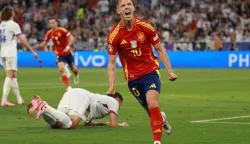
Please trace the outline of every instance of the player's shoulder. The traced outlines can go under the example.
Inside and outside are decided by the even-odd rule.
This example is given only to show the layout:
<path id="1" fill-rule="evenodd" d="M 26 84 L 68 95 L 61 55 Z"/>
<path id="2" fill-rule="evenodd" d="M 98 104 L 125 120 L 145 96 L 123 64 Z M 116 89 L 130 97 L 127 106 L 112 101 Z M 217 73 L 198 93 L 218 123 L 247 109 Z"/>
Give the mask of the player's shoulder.
<path id="1" fill-rule="evenodd" d="M 144 28 L 146 28 L 150 30 L 155 31 L 153 26 L 148 22 L 144 20 L 138 19 L 136 18 L 135 20 L 137 25 L 139 25 L 143 27 Z"/>
<path id="2" fill-rule="evenodd" d="M 118 22 L 112 29 L 109 34 L 108 37 L 108 42 L 112 44 L 114 40 L 118 35 L 119 31 L 121 30 L 122 26 L 121 22 Z"/>
<path id="3" fill-rule="evenodd" d="M 47 35 L 51 33 L 52 31 L 52 29 L 51 29 L 47 31 Z"/>
<path id="4" fill-rule="evenodd" d="M 68 30 L 63 27 L 58 27 L 58 30 L 62 31 L 66 33 Z"/>
<path id="5" fill-rule="evenodd" d="M 7 20 L 9 21 L 4 21 L 1 23 L 6 24 L 7 27 L 19 27 L 18 23 L 16 23 L 16 22 L 12 20 Z"/>

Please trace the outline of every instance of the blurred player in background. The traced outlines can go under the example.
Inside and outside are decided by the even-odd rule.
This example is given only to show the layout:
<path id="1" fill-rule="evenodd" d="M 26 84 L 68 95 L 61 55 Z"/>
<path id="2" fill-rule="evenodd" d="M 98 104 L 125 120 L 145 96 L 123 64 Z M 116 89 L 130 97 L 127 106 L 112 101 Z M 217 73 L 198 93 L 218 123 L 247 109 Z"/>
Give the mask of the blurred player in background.
<path id="1" fill-rule="evenodd" d="M 124 122 L 125 123 L 117 123 L 117 117 L 119 108 L 122 103 L 123 99 L 121 95 L 117 92 L 111 96 L 108 96 L 97 94 L 92 93 L 84 89 L 78 88 L 72 88 L 65 93 L 62 98 L 58 106 L 57 110 L 48 105 L 45 101 L 41 101 L 40 96 L 35 96 L 31 103 L 28 107 L 27 112 L 30 114 L 36 110 L 37 110 L 34 119 L 37 120 L 42 115 L 45 121 L 53 128 L 68 128 L 66 129 L 72 128 L 72 129 L 76 128 L 81 120 L 85 121 L 84 122 L 84 126 L 109 126 L 113 128 L 116 127 L 121 127 L 128 126 L 128 124 Z M 108 115 L 110 116 L 110 121 L 105 123 L 101 122 L 93 122 L 92 120 L 103 118 Z"/>
<path id="2" fill-rule="evenodd" d="M 132 0 L 117 0 L 117 12 L 120 16 L 121 20 L 111 31 L 108 38 L 108 45 L 109 61 L 108 66 L 109 88 L 106 94 L 110 94 L 115 92 L 116 64 L 116 53 L 118 53 L 120 59 L 124 70 L 125 78 L 128 82 L 128 86 L 130 91 L 145 109 L 150 117 L 151 130 L 152 129 L 154 140 L 154 144 L 160 144 L 161 139 L 162 135 L 162 128 L 164 128 L 165 132 L 169 134 L 171 133 L 171 128 L 166 119 L 165 113 L 160 111 L 159 103 L 158 100 L 160 91 L 161 83 L 159 77 L 159 63 L 157 57 L 155 57 L 152 50 L 152 46 L 153 46 L 164 65 L 169 75 L 169 79 L 173 81 L 177 79 L 177 77 L 173 72 L 171 66 L 170 61 L 165 51 L 162 47 L 157 34 L 153 27 L 148 23 L 144 21 L 134 18 L 134 14 L 135 8 L 133 4 Z"/>
<path id="3" fill-rule="evenodd" d="M 3 93 L 2 97 L 1 106 L 14 106 L 16 105 L 12 103 L 7 100 L 11 88 L 12 86 L 15 95 L 16 95 L 18 102 L 18 104 L 24 104 L 24 102 L 20 94 L 19 90 L 19 86 L 17 80 L 17 39 L 19 39 L 22 44 L 30 51 L 31 51 L 32 55 L 37 59 L 38 57 L 37 53 L 33 50 L 27 42 L 22 36 L 21 34 L 22 34 L 21 30 L 19 26 L 16 22 L 13 21 L 14 14 L 14 10 L 10 7 L 6 7 L 2 9 L 1 17 L 2 21 L 0 25 L 0 34 L 1 52 L 1 56 L 3 64 L 3 66 L 6 72 L 6 76 L 3 87 Z"/>
<path id="4" fill-rule="evenodd" d="M 49 20 L 49 24 L 51 28 L 52 29 L 48 31 L 45 39 L 42 43 L 37 45 L 38 48 L 45 47 L 51 38 L 52 39 L 54 46 L 55 50 L 54 51 L 56 56 L 56 60 L 61 76 L 61 78 L 68 90 L 69 89 L 71 88 L 66 72 L 65 74 L 65 63 L 67 63 L 71 69 L 74 74 L 74 83 L 79 83 L 79 76 L 77 68 L 74 64 L 74 59 L 72 51 L 72 45 L 75 40 L 74 38 L 69 31 L 62 27 L 59 27 L 58 24 L 57 20 L 54 18 L 50 18 Z"/>

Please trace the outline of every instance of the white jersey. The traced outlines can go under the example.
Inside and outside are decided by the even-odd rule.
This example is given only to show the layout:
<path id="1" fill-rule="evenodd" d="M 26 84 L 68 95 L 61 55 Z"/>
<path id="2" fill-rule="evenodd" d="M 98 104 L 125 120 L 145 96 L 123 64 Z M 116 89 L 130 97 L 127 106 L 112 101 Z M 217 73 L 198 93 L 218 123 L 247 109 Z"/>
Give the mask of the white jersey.
<path id="1" fill-rule="evenodd" d="M 104 117 L 110 113 L 114 113 L 114 114 L 118 115 L 118 111 L 119 107 L 118 101 L 113 98 L 109 96 L 97 94 L 91 94 L 90 111 L 88 114 L 85 114 L 87 118 L 87 121 L 90 121 L 96 119 L 102 118 Z"/>
<path id="2" fill-rule="evenodd" d="M 20 27 L 17 23 L 12 20 L 7 20 L 9 21 L 2 21 L 0 25 L 0 34 L 1 52 L 1 57 L 17 57 L 17 40 L 16 36 L 22 33 Z"/>
<path id="3" fill-rule="evenodd" d="M 63 95 L 63 97 L 58 106 L 58 110 L 67 113 L 71 110 L 77 112 L 77 115 L 81 117 L 84 121 L 90 121 L 96 119 L 102 118 L 109 114 L 111 112 L 115 113 L 117 116 L 119 107 L 118 101 L 111 97 L 105 95 L 95 94 L 88 91 L 84 89 L 78 88 L 74 88 L 69 90 Z"/>

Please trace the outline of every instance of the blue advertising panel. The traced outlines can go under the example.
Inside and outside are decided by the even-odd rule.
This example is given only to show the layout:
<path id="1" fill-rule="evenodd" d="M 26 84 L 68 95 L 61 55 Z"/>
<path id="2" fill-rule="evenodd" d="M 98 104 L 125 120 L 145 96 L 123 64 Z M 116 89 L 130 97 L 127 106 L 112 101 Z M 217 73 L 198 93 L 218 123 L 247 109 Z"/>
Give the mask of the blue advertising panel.
<path id="1" fill-rule="evenodd" d="M 239 52 L 168 52 L 169 57 L 174 68 L 250 68 L 250 51 L 243 51 Z M 107 52 L 74 52 L 75 61 L 75 65 L 81 68 L 103 68 L 107 67 L 108 63 L 108 56 Z M 42 59 L 42 63 L 35 60 L 31 53 L 27 52 L 18 52 L 18 67 L 56 67 L 56 59 L 53 52 L 39 52 L 39 58 Z M 117 56 L 117 64 L 116 62 L 117 67 L 122 67 L 119 59 Z M 162 63 L 159 64 L 162 69 L 164 67 Z M 0 60 L 0 64 L 2 67 L 2 63 Z"/>

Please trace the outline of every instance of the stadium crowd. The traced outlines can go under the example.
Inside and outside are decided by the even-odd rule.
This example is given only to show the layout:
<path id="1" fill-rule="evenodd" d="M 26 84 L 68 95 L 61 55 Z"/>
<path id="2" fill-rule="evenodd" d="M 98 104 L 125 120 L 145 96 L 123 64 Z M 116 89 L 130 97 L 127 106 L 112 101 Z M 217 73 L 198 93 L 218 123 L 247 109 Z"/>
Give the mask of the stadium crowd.
<path id="1" fill-rule="evenodd" d="M 250 50 L 250 2 L 247 0 L 164 0 L 135 0 L 136 12 L 136 17 L 140 19 L 144 19 L 148 21 L 154 26 L 158 33 L 164 46 L 167 51 L 191 51 L 208 50 L 239 50 L 238 43 L 247 43 L 247 46 L 242 46 L 243 50 Z M 74 50 L 91 51 L 106 51 L 106 41 L 108 33 L 114 24 L 120 19 L 116 12 L 116 0 L 0 0 L 0 10 L 6 5 L 13 5 L 16 14 L 15 19 L 19 24 L 26 38 L 30 44 L 34 48 L 37 43 L 43 41 L 49 28 L 48 20 L 51 16 L 55 16 L 58 20 L 60 26 L 64 27 L 72 33 L 76 39 L 74 46 Z M 45 48 L 37 50 L 44 51 L 51 51 L 53 46 L 53 42 L 49 42 Z M 19 44 L 19 51 L 26 50 Z"/>

